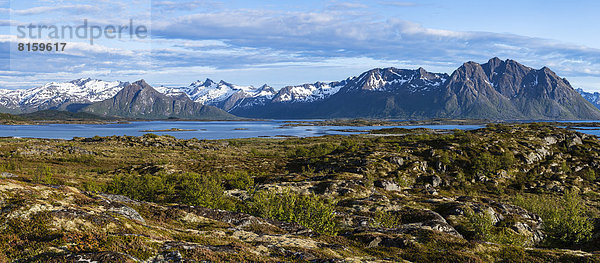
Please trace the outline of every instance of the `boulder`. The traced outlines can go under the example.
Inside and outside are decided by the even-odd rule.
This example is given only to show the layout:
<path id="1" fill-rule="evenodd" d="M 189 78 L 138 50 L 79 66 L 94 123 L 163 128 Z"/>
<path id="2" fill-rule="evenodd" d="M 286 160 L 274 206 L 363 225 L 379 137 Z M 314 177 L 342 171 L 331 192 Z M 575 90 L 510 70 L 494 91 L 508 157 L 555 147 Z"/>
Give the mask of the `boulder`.
<path id="1" fill-rule="evenodd" d="M 404 158 L 396 156 L 392 156 L 394 157 L 390 157 L 389 162 L 393 164 L 395 164 L 399 166 L 403 166 L 404 164 Z"/>
<path id="2" fill-rule="evenodd" d="M 377 187 L 382 188 L 387 191 L 400 191 L 403 189 L 395 183 L 395 182 L 387 180 L 378 180 L 374 182 L 374 186 Z"/>

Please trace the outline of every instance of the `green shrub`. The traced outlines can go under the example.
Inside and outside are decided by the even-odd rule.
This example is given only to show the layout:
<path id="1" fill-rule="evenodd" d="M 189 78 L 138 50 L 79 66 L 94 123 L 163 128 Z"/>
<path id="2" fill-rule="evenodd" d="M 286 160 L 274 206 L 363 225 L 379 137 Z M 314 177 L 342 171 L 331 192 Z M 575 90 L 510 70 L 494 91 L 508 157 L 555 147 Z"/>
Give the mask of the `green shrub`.
<path id="1" fill-rule="evenodd" d="M 195 173 L 185 173 L 187 174 L 153 175 L 147 174 L 139 175 L 135 174 L 121 175 L 115 175 L 107 187 L 107 191 L 116 194 L 124 195 L 134 199 L 155 202 L 169 202 L 200 206 L 218 209 L 224 209 L 229 210 L 234 209 L 235 205 L 232 201 L 223 194 L 224 189 L 222 183 L 218 177 L 197 174 Z"/>
<path id="2" fill-rule="evenodd" d="M 166 199 L 165 195 L 168 188 L 165 184 L 164 178 L 160 176 L 156 176 L 148 174 L 141 175 L 133 174 L 127 174 L 125 175 L 115 175 L 111 183 L 109 183 L 107 190 L 112 193 L 124 195 L 137 200 L 142 200 L 154 202 L 162 201 Z"/>
<path id="3" fill-rule="evenodd" d="M 594 170 L 589 168 L 586 169 L 581 171 L 581 176 L 584 180 L 588 181 L 592 181 L 592 182 L 596 180 L 596 174 Z"/>
<path id="4" fill-rule="evenodd" d="M 467 229 L 473 233 L 473 238 L 479 240 L 501 244 L 506 244 L 520 246 L 527 245 L 528 237 L 518 233 L 509 228 L 494 225 L 491 215 L 485 212 L 475 213 L 472 210 L 468 209 L 465 214 L 468 221 Z"/>
<path id="5" fill-rule="evenodd" d="M 38 166 L 35 171 L 33 177 L 33 182 L 37 183 L 46 184 L 51 184 L 52 182 L 53 173 L 50 167 L 41 165 L 43 166 Z"/>
<path id="6" fill-rule="evenodd" d="M 287 222 L 294 222 L 323 234 L 336 235 L 336 225 L 334 211 L 335 204 L 319 197 L 315 195 L 302 195 L 286 191 L 280 193 L 273 191 L 257 191 L 253 196 L 247 207 L 247 212 L 256 216 L 274 219 Z"/>
<path id="7" fill-rule="evenodd" d="M 474 234 L 474 238 L 479 240 L 488 241 L 492 240 L 492 230 L 494 226 L 492 219 L 487 213 L 476 213 L 469 209 L 468 209 L 465 214 L 469 224 L 469 226 L 472 230 Z"/>
<path id="8" fill-rule="evenodd" d="M 313 145 L 309 147 L 297 147 L 293 153 L 292 151 L 291 157 L 318 157 L 326 155 L 331 153 L 337 149 L 338 148 L 335 144 L 331 143 L 318 143 L 320 144 Z M 347 146 L 342 146 L 345 147 Z"/>
<path id="9" fill-rule="evenodd" d="M 191 173 L 176 179 L 179 179 L 177 183 L 181 189 L 178 193 L 175 201 L 180 201 L 187 204 L 219 209 L 231 210 L 235 208 L 234 203 L 229 199 L 225 197 L 223 193 L 224 189 L 219 179 L 213 176 L 208 176 Z"/>
<path id="10" fill-rule="evenodd" d="M 402 215 L 398 212 L 394 211 L 378 211 L 374 214 L 373 218 L 375 222 L 375 226 L 379 227 L 388 228 L 392 228 L 396 227 L 402 223 L 401 216 Z"/>
<path id="11" fill-rule="evenodd" d="M 543 219 L 545 232 L 547 235 L 547 243 L 562 246 L 571 246 L 580 244 L 590 240 L 593 232 L 593 224 L 586 214 L 588 210 L 583 200 L 577 192 L 567 191 L 562 197 L 542 196 L 535 196 L 525 197 L 521 195 L 515 196 L 514 203 L 538 215 Z"/>
<path id="12" fill-rule="evenodd" d="M 97 161 L 94 155 L 88 154 L 75 154 L 68 157 L 63 160 L 65 161 L 78 163 L 89 164 L 93 164 L 97 163 Z"/>
<path id="13" fill-rule="evenodd" d="M 11 161 L 4 161 L 0 163 L 0 172 L 13 172 L 21 169 L 22 167 L 20 163 L 14 160 L 9 160 Z"/>
<path id="14" fill-rule="evenodd" d="M 85 191 L 96 192 L 105 192 L 106 190 L 106 186 L 105 184 L 94 181 L 86 181 L 82 183 L 82 186 Z"/>
<path id="15" fill-rule="evenodd" d="M 246 171 L 236 171 L 236 172 L 224 174 L 222 177 L 226 189 L 238 189 L 247 190 L 253 187 L 254 185 L 254 180 L 252 175 Z"/>
<path id="16" fill-rule="evenodd" d="M 507 170 L 515 164 L 516 162 L 514 155 L 511 151 L 506 150 L 502 153 L 498 154 L 493 154 L 486 151 L 478 154 L 474 154 L 471 162 L 472 168 L 474 174 L 481 173 L 487 175 L 494 174 L 497 170 L 501 169 L 505 169 Z"/>

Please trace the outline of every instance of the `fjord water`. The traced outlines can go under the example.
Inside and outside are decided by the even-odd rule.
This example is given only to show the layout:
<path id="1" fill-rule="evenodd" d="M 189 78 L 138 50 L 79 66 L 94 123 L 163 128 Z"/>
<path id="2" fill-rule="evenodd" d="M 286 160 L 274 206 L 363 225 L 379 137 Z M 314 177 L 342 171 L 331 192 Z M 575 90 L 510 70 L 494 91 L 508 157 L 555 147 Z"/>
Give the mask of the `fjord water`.
<path id="1" fill-rule="evenodd" d="M 53 139 L 70 139 L 77 137 L 109 136 L 118 135 L 139 136 L 149 133 L 163 135 L 167 134 L 182 139 L 223 139 L 269 137 L 308 137 L 326 135 L 345 135 L 362 133 L 372 130 L 387 128 L 424 128 L 444 130 L 451 130 L 455 129 L 468 130 L 481 128 L 485 125 L 433 125 L 397 126 L 296 126 L 283 126 L 287 122 L 283 120 L 272 120 L 270 121 L 145 121 L 122 124 L 59 124 L 37 125 L 0 125 L 0 137 L 42 138 Z M 576 131 L 600 137 L 600 130 L 592 128 L 583 128 Z M 143 132 L 147 130 L 167 130 L 173 128 L 191 130 L 195 131 L 189 131 Z"/>
<path id="2" fill-rule="evenodd" d="M 147 133 L 153 133 L 161 135 L 169 134 L 177 138 L 186 139 L 196 138 L 201 139 L 221 139 L 288 136 L 305 137 L 340 134 L 356 134 L 370 130 L 395 127 L 404 128 L 425 128 L 449 130 L 454 129 L 476 129 L 482 127 L 481 125 L 432 125 L 410 126 L 371 126 L 365 127 L 343 126 L 282 126 L 287 122 L 278 120 L 272 121 L 157 121 L 135 122 L 124 124 L 59 124 L 37 125 L 0 125 L 0 137 L 44 138 L 51 139 L 71 139 L 75 137 L 109 136 L 117 135 L 140 136 Z M 146 130 L 167 130 L 172 128 L 196 130 L 194 131 L 142 132 Z"/>

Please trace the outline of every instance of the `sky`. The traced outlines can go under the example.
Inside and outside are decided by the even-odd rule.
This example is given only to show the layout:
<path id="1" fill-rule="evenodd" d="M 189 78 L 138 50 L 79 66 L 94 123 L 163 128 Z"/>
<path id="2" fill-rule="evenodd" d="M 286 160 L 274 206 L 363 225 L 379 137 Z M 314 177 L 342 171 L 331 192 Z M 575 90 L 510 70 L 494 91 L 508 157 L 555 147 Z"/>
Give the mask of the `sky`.
<path id="1" fill-rule="evenodd" d="M 574 88 L 600 92 L 600 52 L 599 1 L 512 1 L 423 0 L 418 1 L 372 0 L 368 1 L 314 0 L 293 1 L 269 0 L 258 1 L 190 0 L 139 0 L 127 1 L 105 0 L 32 0 L 0 0 L 0 88 L 30 88 L 49 82 L 88 78 L 107 80 L 135 81 L 143 78 L 152 85 L 186 86 L 195 81 L 207 78 L 243 85 L 259 86 L 265 83 L 278 89 L 284 86 L 323 81 L 339 81 L 377 67 L 417 68 L 422 67 L 429 71 L 450 73 L 468 60 L 483 63 L 492 58 L 513 59 L 533 68 L 547 66 L 570 81 Z M 26 25 L 41 27 L 82 26 L 86 21 L 88 28 L 95 25 L 103 34 L 90 42 L 90 38 L 49 35 L 50 29 L 43 29 L 41 38 L 35 34 L 22 34 Z M 65 51 L 18 51 L 19 43 L 66 43 Z M 149 30 L 145 36 L 125 33 L 121 38 L 108 38 L 105 32 L 126 25 Z"/>

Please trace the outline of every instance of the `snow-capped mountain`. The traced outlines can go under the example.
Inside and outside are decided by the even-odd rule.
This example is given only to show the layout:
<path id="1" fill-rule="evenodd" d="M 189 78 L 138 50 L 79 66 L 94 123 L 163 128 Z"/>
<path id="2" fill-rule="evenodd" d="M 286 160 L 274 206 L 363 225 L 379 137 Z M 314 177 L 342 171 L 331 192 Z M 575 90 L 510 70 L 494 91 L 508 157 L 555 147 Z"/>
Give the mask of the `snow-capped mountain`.
<path id="1" fill-rule="evenodd" d="M 344 85 L 344 83 L 337 82 L 327 83 L 318 82 L 313 84 L 307 84 L 295 86 L 290 86 L 282 88 L 276 95 L 273 99 L 273 102 L 311 102 L 321 100 L 327 98 L 332 95 L 338 92 Z"/>
<path id="2" fill-rule="evenodd" d="M 217 83 L 208 78 L 204 81 L 199 80 L 186 87 L 165 87 L 163 86 L 156 88 L 156 90 L 170 96 L 179 96 L 183 94 L 187 95 L 191 100 L 207 105 L 216 106 L 225 110 L 229 110 L 237 106 L 237 104 L 245 100 L 247 105 L 252 105 L 259 102 L 269 100 L 276 94 L 273 88 L 265 85 L 257 89 L 251 86 L 240 86 L 231 84 L 224 81 Z"/>
<path id="3" fill-rule="evenodd" d="M 24 112 L 28 112 L 46 109 L 67 109 L 68 105 L 83 104 L 87 104 L 104 100 L 114 96 L 129 83 L 117 81 L 105 81 L 87 78 L 85 79 L 79 79 L 67 82 L 51 82 L 39 87 L 28 89 L 20 89 L 16 90 L 0 89 L 0 106 L 17 111 Z"/>
<path id="4" fill-rule="evenodd" d="M 600 94 L 599 92 L 595 92 L 591 93 L 592 92 L 587 92 L 580 88 L 578 88 L 577 91 L 584 98 L 595 106 L 599 108 L 600 108 Z"/>
<path id="5" fill-rule="evenodd" d="M 447 74 L 441 73 L 432 73 L 428 72 L 422 68 L 415 70 L 399 69 L 391 67 L 392 68 L 374 69 L 366 72 L 357 77 L 352 78 L 347 80 L 348 84 L 346 91 L 354 91 L 358 90 L 369 91 L 400 91 L 412 93 L 428 91 L 442 86 L 449 77 Z"/>

